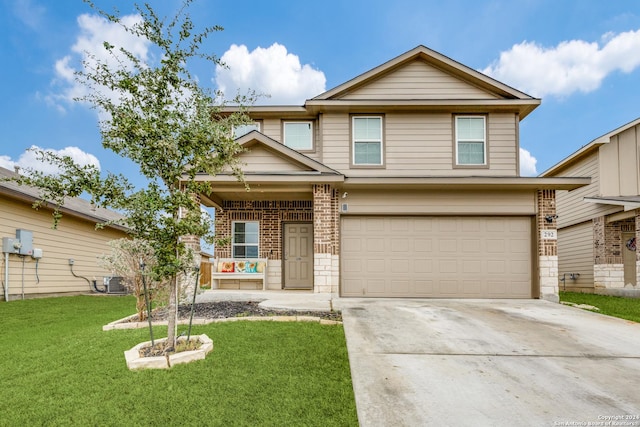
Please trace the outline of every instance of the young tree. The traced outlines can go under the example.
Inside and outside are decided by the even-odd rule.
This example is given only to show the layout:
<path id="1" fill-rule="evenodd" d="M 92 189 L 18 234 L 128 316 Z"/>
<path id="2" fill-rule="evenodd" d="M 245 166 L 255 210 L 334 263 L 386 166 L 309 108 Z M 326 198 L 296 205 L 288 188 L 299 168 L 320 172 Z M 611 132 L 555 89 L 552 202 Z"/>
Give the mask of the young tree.
<path id="1" fill-rule="evenodd" d="M 157 49 L 158 64 L 150 64 L 128 50 L 105 41 L 103 46 L 118 65 L 87 53 L 82 70 L 76 73 L 76 79 L 91 90 L 78 101 L 87 102 L 101 115 L 100 128 L 103 147 L 135 163 L 148 184 L 146 188 L 135 190 L 125 176 L 108 173 L 104 176 L 94 166 L 78 166 L 69 158 L 42 151 L 38 153 L 42 160 L 58 166 L 60 174 L 48 175 L 30 169 L 19 179 L 21 183 L 42 188 L 43 202 L 62 207 L 66 198 L 89 194 L 92 203 L 121 211 L 131 236 L 147 242 L 153 250 L 157 261 L 152 268 L 153 280 L 169 283 L 168 301 L 169 323 L 167 342 L 175 345 L 179 291 L 178 277 L 192 270 L 198 257 L 183 241 L 183 236 L 197 236 L 213 242 L 212 224 L 201 212 L 196 195 L 210 193 L 209 183 L 197 181 L 197 174 L 204 173 L 214 175 L 225 169 L 232 170 L 240 180 L 242 175 L 236 156 L 243 150 L 233 139 L 232 127 L 249 122 L 245 106 L 253 102 L 252 96 L 236 98 L 232 103 L 240 106 L 236 114 L 221 114 L 222 103 L 216 101 L 222 97 L 201 87 L 187 67 L 193 60 L 204 59 L 215 65 L 221 63 L 216 56 L 201 52 L 202 42 L 212 33 L 223 29 L 219 27 L 209 27 L 200 32 L 194 32 L 194 25 L 186 10 L 192 1 L 186 0 L 179 12 L 168 22 L 160 18 L 149 5 L 135 7 L 141 19 L 130 25 L 119 16 L 95 8 L 102 17 L 121 26 L 129 33 L 146 40 Z M 54 226 L 61 217 L 57 208 L 54 214 Z"/>

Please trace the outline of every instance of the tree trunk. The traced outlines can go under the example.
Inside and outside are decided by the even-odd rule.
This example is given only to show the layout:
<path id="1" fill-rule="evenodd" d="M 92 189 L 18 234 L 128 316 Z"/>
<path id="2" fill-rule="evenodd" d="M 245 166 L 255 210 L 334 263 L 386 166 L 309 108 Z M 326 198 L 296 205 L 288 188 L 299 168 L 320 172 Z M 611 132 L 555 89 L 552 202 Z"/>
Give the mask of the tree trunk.
<path id="1" fill-rule="evenodd" d="M 176 344 L 177 327 L 178 309 L 178 300 L 177 277 L 173 276 L 171 280 L 168 310 L 168 320 L 167 343 L 172 343 L 172 347 L 175 348 Z"/>

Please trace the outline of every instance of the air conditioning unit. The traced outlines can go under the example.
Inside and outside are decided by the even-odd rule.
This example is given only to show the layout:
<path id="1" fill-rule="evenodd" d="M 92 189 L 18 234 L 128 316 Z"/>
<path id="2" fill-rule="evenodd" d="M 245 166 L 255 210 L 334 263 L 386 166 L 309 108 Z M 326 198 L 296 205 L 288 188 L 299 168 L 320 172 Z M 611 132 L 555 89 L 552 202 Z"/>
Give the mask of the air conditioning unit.
<path id="1" fill-rule="evenodd" d="M 119 276 L 113 276 L 111 277 L 104 277 L 104 283 L 106 287 L 108 294 L 125 294 L 128 292 L 126 288 L 123 284 L 123 277 Z"/>

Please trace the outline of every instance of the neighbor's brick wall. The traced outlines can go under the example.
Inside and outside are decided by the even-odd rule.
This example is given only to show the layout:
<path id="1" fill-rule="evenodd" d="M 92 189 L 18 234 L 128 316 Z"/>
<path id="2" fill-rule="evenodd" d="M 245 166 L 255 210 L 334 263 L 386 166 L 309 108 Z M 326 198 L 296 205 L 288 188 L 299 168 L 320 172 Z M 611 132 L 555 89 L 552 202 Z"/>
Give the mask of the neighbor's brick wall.
<path id="1" fill-rule="evenodd" d="M 640 209 L 635 209 L 635 222 L 636 244 L 636 285 L 640 287 L 640 247 L 639 249 L 640 241 Z"/>

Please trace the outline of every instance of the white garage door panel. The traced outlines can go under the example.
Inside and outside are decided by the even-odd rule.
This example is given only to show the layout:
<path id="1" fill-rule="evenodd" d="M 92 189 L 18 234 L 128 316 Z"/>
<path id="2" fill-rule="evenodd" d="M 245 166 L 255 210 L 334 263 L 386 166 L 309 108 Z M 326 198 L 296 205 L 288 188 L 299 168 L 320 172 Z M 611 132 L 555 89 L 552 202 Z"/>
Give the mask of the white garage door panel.
<path id="1" fill-rule="evenodd" d="M 341 261 L 342 275 L 342 296 L 386 297 L 522 298 L 530 298 L 532 287 L 531 240 L 531 223 L 529 217 L 343 217 Z"/>

